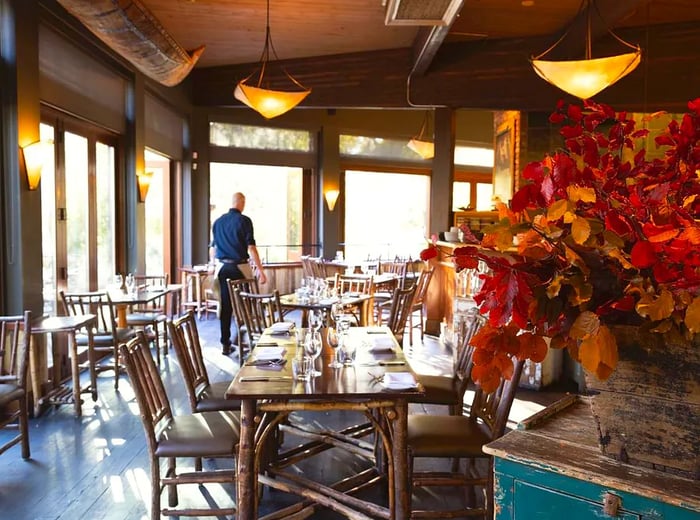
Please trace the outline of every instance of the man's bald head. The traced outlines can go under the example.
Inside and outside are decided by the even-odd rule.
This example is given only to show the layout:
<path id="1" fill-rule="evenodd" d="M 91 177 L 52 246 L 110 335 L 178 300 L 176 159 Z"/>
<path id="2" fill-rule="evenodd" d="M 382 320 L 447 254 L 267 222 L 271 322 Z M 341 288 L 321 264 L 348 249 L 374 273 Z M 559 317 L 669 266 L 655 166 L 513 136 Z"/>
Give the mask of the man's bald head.
<path id="1" fill-rule="evenodd" d="M 237 192 L 233 194 L 232 201 L 232 207 L 242 212 L 244 209 L 246 199 L 244 194 L 240 192 Z"/>

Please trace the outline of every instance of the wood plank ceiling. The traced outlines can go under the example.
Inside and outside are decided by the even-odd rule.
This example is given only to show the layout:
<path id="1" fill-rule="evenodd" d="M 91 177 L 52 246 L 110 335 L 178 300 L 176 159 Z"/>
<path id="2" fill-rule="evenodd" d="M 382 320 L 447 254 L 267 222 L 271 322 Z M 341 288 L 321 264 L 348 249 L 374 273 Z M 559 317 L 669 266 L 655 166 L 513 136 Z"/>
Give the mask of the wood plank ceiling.
<path id="1" fill-rule="evenodd" d="M 408 107 L 413 104 L 467 108 L 548 110 L 564 94 L 536 77 L 527 60 L 550 46 L 571 26 L 556 58 L 582 56 L 586 17 L 579 13 L 581 0 L 460 0 L 461 11 L 452 25 L 444 28 L 412 25 L 385 25 L 386 9 L 395 0 L 270 0 L 270 30 L 278 57 L 293 76 L 314 90 L 301 107 Z M 640 68 L 596 98 L 620 108 L 640 109 L 681 108 L 688 99 L 700 96 L 700 0 L 597 0 L 596 5 L 604 20 L 592 14 L 593 54 L 599 56 L 621 52 L 620 44 L 611 39 L 607 29 L 642 47 L 643 61 Z M 264 44 L 266 5 L 264 0 L 141 0 L 185 49 L 207 46 L 191 76 L 195 104 L 204 105 L 239 106 L 232 94 L 235 84 L 254 70 Z M 272 86 L 283 84 L 283 73 L 271 66 L 268 75 Z"/>

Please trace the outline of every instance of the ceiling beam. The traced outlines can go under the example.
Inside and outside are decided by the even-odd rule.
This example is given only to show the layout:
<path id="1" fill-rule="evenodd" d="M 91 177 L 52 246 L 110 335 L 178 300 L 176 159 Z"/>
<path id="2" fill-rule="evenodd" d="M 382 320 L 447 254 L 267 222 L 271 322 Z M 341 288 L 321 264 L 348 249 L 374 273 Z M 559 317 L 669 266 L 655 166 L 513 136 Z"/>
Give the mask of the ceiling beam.
<path id="1" fill-rule="evenodd" d="M 422 27 L 419 31 L 413 43 L 413 52 L 414 56 L 413 65 L 411 72 L 411 76 L 420 75 L 424 75 L 428 69 L 440 47 L 444 41 L 461 10 L 465 0 L 459 0 L 454 6 L 456 15 L 451 18 L 446 25 L 438 26 Z"/>
<path id="2" fill-rule="evenodd" d="M 542 49 L 546 43 L 544 38 L 526 38 L 444 44 L 436 55 L 427 74 L 411 79 L 410 97 L 412 104 L 495 110 L 505 109 L 550 111 L 559 99 L 568 96 L 539 78 L 532 69 L 529 60 L 535 49 Z M 684 110 L 688 100 L 696 98 L 700 92 L 700 25 L 694 22 L 618 30 L 619 35 L 630 42 L 644 42 L 642 64 L 629 75 L 597 96 L 596 100 L 607 103 L 620 110 Z M 407 99 L 407 77 L 413 66 L 411 48 L 284 61 L 284 66 L 301 83 L 312 88 L 312 92 L 299 107 L 315 108 L 410 108 Z M 243 66 L 197 69 L 191 74 L 194 104 L 204 106 L 242 106 L 233 97 L 233 89 L 238 81 L 249 74 L 257 64 Z M 273 88 L 278 88 L 285 83 L 285 74 L 270 65 L 268 72 Z M 611 37 L 605 37 L 597 44 L 601 51 L 615 53 L 620 44 Z"/>

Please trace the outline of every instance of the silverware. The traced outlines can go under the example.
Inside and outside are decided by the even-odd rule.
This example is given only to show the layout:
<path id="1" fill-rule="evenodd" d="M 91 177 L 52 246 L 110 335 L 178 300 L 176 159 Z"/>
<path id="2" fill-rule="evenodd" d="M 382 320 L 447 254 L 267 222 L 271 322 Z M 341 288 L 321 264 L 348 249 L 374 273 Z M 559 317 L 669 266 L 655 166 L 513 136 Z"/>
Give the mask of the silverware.
<path id="1" fill-rule="evenodd" d="M 405 361 L 397 360 L 380 360 L 378 361 L 363 363 L 362 366 L 399 366 L 404 365 L 407 363 Z"/>
<path id="2" fill-rule="evenodd" d="M 276 359 L 259 359 L 249 360 L 245 365 L 252 366 L 283 366 L 286 362 L 286 358 L 278 358 Z"/>
<path id="3" fill-rule="evenodd" d="M 242 376 L 240 379 L 241 382 L 258 382 L 279 381 L 285 381 L 293 379 L 291 376 Z"/>

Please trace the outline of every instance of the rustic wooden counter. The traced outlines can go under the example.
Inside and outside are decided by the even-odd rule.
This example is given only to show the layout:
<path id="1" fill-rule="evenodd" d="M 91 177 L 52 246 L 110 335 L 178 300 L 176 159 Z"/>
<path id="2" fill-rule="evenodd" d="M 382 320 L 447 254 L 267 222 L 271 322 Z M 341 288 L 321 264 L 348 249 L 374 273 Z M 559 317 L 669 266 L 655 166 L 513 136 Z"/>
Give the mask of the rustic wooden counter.
<path id="1" fill-rule="evenodd" d="M 597 429 L 586 397 L 570 396 L 520 424 L 518 429 L 485 446 L 484 451 L 494 456 L 495 470 L 495 520 L 552 520 L 564 518 L 568 520 L 590 520 L 604 518 L 647 520 L 700 520 L 700 481 L 692 480 L 650 469 L 625 464 L 602 455 L 597 444 Z"/>

